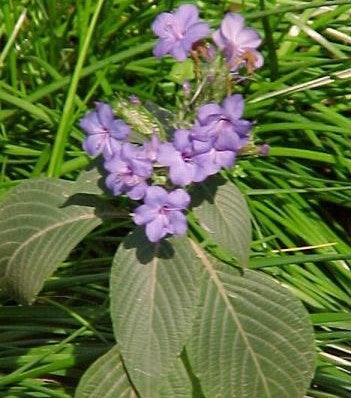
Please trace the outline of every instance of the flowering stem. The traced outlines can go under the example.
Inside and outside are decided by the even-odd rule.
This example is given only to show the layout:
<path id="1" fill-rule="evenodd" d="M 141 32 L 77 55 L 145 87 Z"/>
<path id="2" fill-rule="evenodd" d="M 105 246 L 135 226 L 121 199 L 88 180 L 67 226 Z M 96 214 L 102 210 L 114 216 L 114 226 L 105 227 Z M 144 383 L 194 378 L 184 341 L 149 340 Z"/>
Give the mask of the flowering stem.
<path id="1" fill-rule="evenodd" d="M 197 55 L 196 51 L 191 51 L 191 57 L 193 60 L 194 66 L 194 70 L 195 76 L 197 81 L 200 81 L 201 77 L 200 61 L 199 58 L 198 53 Z"/>
<path id="2" fill-rule="evenodd" d="M 65 146 L 69 133 L 74 100 L 81 75 L 82 68 L 85 61 L 92 35 L 101 9 L 103 4 L 104 0 L 98 0 L 95 10 L 87 31 L 77 62 L 72 78 L 72 80 L 68 92 L 62 115 L 56 136 L 48 171 L 48 176 L 59 176 L 63 159 Z"/>

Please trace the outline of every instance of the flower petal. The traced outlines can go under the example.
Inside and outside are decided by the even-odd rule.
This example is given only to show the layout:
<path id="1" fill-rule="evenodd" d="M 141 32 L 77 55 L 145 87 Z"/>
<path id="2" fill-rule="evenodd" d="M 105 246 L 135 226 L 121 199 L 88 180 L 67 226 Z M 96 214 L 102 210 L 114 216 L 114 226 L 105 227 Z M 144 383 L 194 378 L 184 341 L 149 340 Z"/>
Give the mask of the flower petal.
<path id="1" fill-rule="evenodd" d="M 119 119 L 115 120 L 113 120 L 113 122 L 109 127 L 109 129 L 111 136 L 115 138 L 120 140 L 124 139 L 129 135 L 131 130 L 129 126 L 123 121 Z"/>
<path id="2" fill-rule="evenodd" d="M 172 183 L 176 185 L 186 186 L 186 185 L 190 184 L 193 180 L 195 166 L 191 163 L 187 163 L 180 158 L 178 162 L 174 162 L 170 167 L 169 173 L 169 177 Z"/>
<path id="3" fill-rule="evenodd" d="M 212 35 L 212 38 L 215 44 L 221 49 L 222 49 L 227 45 L 227 41 L 223 35 L 222 34 L 220 30 L 221 29 L 217 29 Z"/>
<path id="4" fill-rule="evenodd" d="M 196 24 L 199 20 L 199 13 L 198 8 L 194 5 L 188 4 L 184 4 L 179 7 L 174 13 L 174 17 L 182 31 L 184 31 L 190 27 L 191 25 Z"/>
<path id="5" fill-rule="evenodd" d="M 171 143 L 162 143 L 159 148 L 159 149 L 157 157 L 157 162 L 162 165 L 165 166 L 169 166 L 175 162 L 179 161 L 180 157 L 180 154 Z"/>
<path id="6" fill-rule="evenodd" d="M 210 34 L 210 29 L 208 24 L 203 22 L 198 22 L 189 27 L 186 32 L 184 39 L 190 41 L 194 43 L 206 37 Z"/>
<path id="7" fill-rule="evenodd" d="M 185 43 L 187 48 L 186 48 L 183 46 L 183 41 L 176 41 L 170 51 L 170 53 L 173 57 L 179 61 L 185 61 L 187 57 L 189 51 L 191 47 L 192 46 L 188 46 L 189 44 L 188 42 L 184 42 Z"/>
<path id="8" fill-rule="evenodd" d="M 114 118 L 113 111 L 111 106 L 105 103 L 101 102 L 95 102 L 95 104 L 99 120 L 102 126 L 104 126 L 108 131 L 111 124 L 113 124 Z"/>
<path id="9" fill-rule="evenodd" d="M 103 151 L 103 155 L 106 160 L 108 160 L 115 156 L 115 157 L 119 157 L 121 152 L 121 143 L 115 139 L 107 136 L 108 137 L 105 142 L 105 145 Z"/>
<path id="10" fill-rule="evenodd" d="M 182 235 L 186 233 L 187 229 L 187 221 L 185 216 L 182 212 L 178 211 L 171 211 L 168 217 L 169 219 L 171 233 L 177 235 Z"/>
<path id="11" fill-rule="evenodd" d="M 223 102 L 223 108 L 226 114 L 230 119 L 232 121 L 234 121 L 238 119 L 242 116 L 244 109 L 244 101 L 242 95 L 238 94 L 237 94 L 230 96 L 226 97 L 224 101 Z"/>
<path id="12" fill-rule="evenodd" d="M 105 182 L 106 186 L 112 191 L 115 196 L 122 194 L 124 191 L 124 184 L 123 182 L 117 174 L 110 174 L 106 177 Z"/>
<path id="13" fill-rule="evenodd" d="M 222 22 L 220 28 L 222 35 L 227 39 L 231 41 L 236 41 L 236 39 L 240 32 L 244 27 L 245 23 L 244 19 L 241 15 L 232 13 L 227 13 Z"/>
<path id="14" fill-rule="evenodd" d="M 197 114 L 198 121 L 199 121 L 201 125 L 203 125 L 207 124 L 211 121 L 213 121 L 209 119 L 215 117 L 219 116 L 218 117 L 222 114 L 222 110 L 220 106 L 218 104 L 214 103 L 211 103 L 204 105 L 199 108 Z"/>
<path id="15" fill-rule="evenodd" d="M 185 190 L 181 189 L 177 189 L 173 191 L 171 191 L 168 195 L 167 202 L 166 202 L 169 207 L 173 209 L 180 210 L 185 209 L 189 206 L 190 202 L 190 197 L 188 193 Z"/>
<path id="16" fill-rule="evenodd" d="M 175 21 L 174 15 L 165 11 L 157 16 L 151 26 L 153 31 L 155 35 L 162 37 L 167 37 L 169 34 L 169 26 L 173 25 Z"/>
<path id="17" fill-rule="evenodd" d="M 104 134 L 95 134 L 91 135 L 88 135 L 83 142 L 82 146 L 85 151 L 92 156 L 96 156 L 102 153 L 103 150 L 106 142 L 106 135 Z"/>
<path id="18" fill-rule="evenodd" d="M 144 197 L 148 187 L 148 186 L 144 181 L 137 184 L 133 187 L 127 191 L 127 196 L 132 199 L 135 200 L 139 200 L 143 198 Z"/>
<path id="19" fill-rule="evenodd" d="M 236 122 L 234 125 L 235 132 L 239 135 L 240 138 L 247 138 L 249 137 L 252 126 L 252 123 L 246 120 L 242 119 L 241 119 L 237 121 Z"/>
<path id="20" fill-rule="evenodd" d="M 213 146 L 213 143 L 214 141 L 211 137 L 210 139 L 201 141 L 202 140 L 198 140 L 194 139 L 192 143 L 194 151 L 195 154 L 199 154 L 208 152 Z"/>
<path id="21" fill-rule="evenodd" d="M 255 50 L 251 50 L 251 54 L 254 55 L 255 59 L 254 68 L 257 69 L 262 67 L 264 63 L 264 59 L 261 53 Z"/>
<path id="22" fill-rule="evenodd" d="M 138 225 L 143 225 L 148 223 L 152 221 L 157 217 L 159 213 L 158 212 L 155 208 L 148 206 L 144 204 L 138 207 L 134 210 L 133 217 L 133 221 Z"/>
<path id="23" fill-rule="evenodd" d="M 99 120 L 97 112 L 93 111 L 88 113 L 81 119 L 79 124 L 82 129 L 88 134 L 105 134 L 106 132 Z"/>
<path id="24" fill-rule="evenodd" d="M 156 207 L 163 206 L 166 201 L 167 201 L 168 195 L 166 190 L 159 186 L 149 186 L 146 192 L 146 194 L 144 199 L 144 203 L 150 206 L 155 208 Z"/>
<path id="25" fill-rule="evenodd" d="M 161 57 L 165 55 L 170 52 L 175 42 L 175 40 L 168 38 L 161 38 L 157 43 L 153 50 L 153 53 L 155 57 Z"/>
<path id="26" fill-rule="evenodd" d="M 232 167 L 234 164 L 236 156 L 236 153 L 232 151 L 217 151 L 216 154 L 216 164 L 221 167 L 228 168 Z"/>
<path id="27" fill-rule="evenodd" d="M 176 149 L 181 152 L 187 149 L 191 145 L 190 136 L 190 131 L 188 130 L 183 129 L 179 129 L 174 132 L 174 137 L 173 144 Z"/>
<path id="28" fill-rule="evenodd" d="M 212 150 L 206 153 L 198 155 L 195 160 L 198 165 L 202 167 L 204 173 L 208 176 L 215 174 L 220 170 L 221 166 L 216 163 L 216 156 L 217 152 L 214 148 Z"/>
<path id="29" fill-rule="evenodd" d="M 169 225 L 168 218 L 167 220 L 165 215 L 159 215 L 156 219 L 146 224 L 146 229 L 145 229 L 148 239 L 152 242 L 156 242 L 160 241 L 163 237 L 167 235 L 168 231 L 168 223 Z"/>
<path id="30" fill-rule="evenodd" d="M 260 46 L 260 45 L 262 41 L 258 33 L 254 30 L 249 28 L 245 28 L 239 33 L 241 34 L 237 36 L 236 41 L 237 45 L 244 48 L 250 48 L 254 49 Z"/>
<path id="31" fill-rule="evenodd" d="M 122 160 L 118 157 L 115 156 L 110 159 L 106 160 L 104 163 L 104 168 L 108 171 L 114 173 L 123 174 L 128 173 L 129 170 L 128 165 L 125 161 Z"/>
<path id="32" fill-rule="evenodd" d="M 232 131 L 227 131 L 219 133 L 217 138 L 214 144 L 214 148 L 218 151 L 227 151 L 225 150 L 233 151 L 237 151 L 240 147 L 240 140 L 237 134 L 236 134 L 233 129 Z"/>

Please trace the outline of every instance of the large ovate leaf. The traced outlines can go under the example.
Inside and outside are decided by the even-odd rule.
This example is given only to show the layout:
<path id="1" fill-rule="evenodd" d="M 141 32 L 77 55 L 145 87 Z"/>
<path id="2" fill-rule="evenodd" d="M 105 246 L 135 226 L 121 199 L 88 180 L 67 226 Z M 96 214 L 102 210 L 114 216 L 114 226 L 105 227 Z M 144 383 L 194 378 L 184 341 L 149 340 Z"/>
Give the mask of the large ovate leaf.
<path id="1" fill-rule="evenodd" d="M 234 256 L 238 260 L 238 265 L 246 267 L 248 265 L 249 247 L 251 240 L 251 231 L 250 214 L 245 199 L 239 190 L 234 186 L 232 182 L 226 182 L 219 177 L 214 177 L 201 184 L 197 184 L 192 192 L 194 206 L 193 211 L 202 227 L 209 235 L 212 240 Z"/>
<path id="2" fill-rule="evenodd" d="M 176 361 L 172 365 L 170 370 L 166 377 L 161 380 L 159 390 L 159 394 L 160 398 L 193 398 L 193 387 L 191 379 L 183 363 L 182 359 L 179 356 Z"/>
<path id="3" fill-rule="evenodd" d="M 303 398 L 311 380 L 314 368 L 314 344 L 313 333 L 307 312 L 298 300 L 276 282 L 258 271 L 246 270 L 240 271 L 226 264 L 218 263 L 208 257 L 196 243 L 192 243 L 193 250 L 202 262 L 201 288 L 199 310 L 194 326 L 191 338 L 186 347 L 194 373 L 199 377 L 202 388 L 208 398 Z"/>
<path id="4" fill-rule="evenodd" d="M 138 396 L 135 390 L 129 380 L 119 351 L 118 350 L 117 345 L 93 363 L 88 369 L 81 379 L 78 386 L 74 398 L 137 398 Z"/>
<path id="5" fill-rule="evenodd" d="M 100 203 L 100 209 L 98 199 L 92 195 L 78 193 L 80 189 L 76 183 L 52 178 L 43 178 L 26 181 L 10 191 L 0 206 L 0 273 L 4 287 L 20 302 L 31 303 L 42 287 L 46 279 L 51 275 L 70 252 L 89 232 L 101 223 L 104 217 L 112 216 L 113 211 L 109 206 Z"/>
<path id="6" fill-rule="evenodd" d="M 140 397 L 130 380 L 117 345 L 97 360 L 90 366 L 81 379 L 75 393 L 75 398 L 136 398 Z M 179 357 L 172 366 L 170 371 L 166 377 L 161 380 L 157 387 L 160 393 L 160 398 L 192 398 L 192 382 L 182 361 Z"/>
<path id="7" fill-rule="evenodd" d="M 111 277 L 111 315 L 115 334 L 121 352 L 132 381 L 143 398 L 158 398 L 158 381 L 168 373 L 190 334 L 198 295 L 198 260 L 191 249 L 186 238 L 177 238 L 163 241 L 158 244 L 152 244 L 146 238 L 144 232 L 139 230 L 128 237 L 118 250 L 113 262 Z"/>

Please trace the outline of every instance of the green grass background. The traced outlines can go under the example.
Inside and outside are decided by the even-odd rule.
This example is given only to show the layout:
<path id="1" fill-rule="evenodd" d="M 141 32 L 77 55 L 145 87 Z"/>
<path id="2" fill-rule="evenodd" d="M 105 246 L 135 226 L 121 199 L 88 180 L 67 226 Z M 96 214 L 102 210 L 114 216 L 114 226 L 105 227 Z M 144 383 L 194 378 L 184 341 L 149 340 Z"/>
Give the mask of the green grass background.
<path id="1" fill-rule="evenodd" d="M 266 61 L 265 66 L 241 89 L 247 100 L 246 116 L 255 121 L 254 136 L 257 143 L 268 142 L 271 147 L 270 157 L 242 157 L 230 176 L 246 196 L 251 209 L 254 229 L 251 266 L 272 275 L 301 299 L 309 311 L 315 328 L 318 351 L 317 369 L 308 397 L 351 397 L 351 279 L 350 264 L 351 204 L 350 200 L 351 140 L 351 1 L 250 0 L 234 1 L 197 1 L 204 17 L 215 27 L 227 10 L 240 10 L 265 39 L 262 48 Z M 179 87 L 167 78 L 172 64 L 170 59 L 158 60 L 152 57 L 153 38 L 149 26 L 158 13 L 175 7 L 180 2 L 169 0 L 92 0 L 80 1 L 60 0 L 0 0 L 0 201 L 9 189 L 25 179 L 46 175 L 72 179 L 90 162 L 81 149 L 82 132 L 78 129 L 78 120 L 93 104 L 93 100 L 112 100 L 116 93 L 125 96 L 136 94 L 143 100 L 154 101 L 174 111 Z M 19 306 L 3 294 L 0 298 L 0 397 L 72 397 L 79 378 L 88 366 L 114 343 L 108 308 L 108 278 L 111 259 L 119 243 L 133 225 L 128 220 L 122 224 L 106 223 L 87 237 L 47 283 L 35 304 L 30 307 Z"/>

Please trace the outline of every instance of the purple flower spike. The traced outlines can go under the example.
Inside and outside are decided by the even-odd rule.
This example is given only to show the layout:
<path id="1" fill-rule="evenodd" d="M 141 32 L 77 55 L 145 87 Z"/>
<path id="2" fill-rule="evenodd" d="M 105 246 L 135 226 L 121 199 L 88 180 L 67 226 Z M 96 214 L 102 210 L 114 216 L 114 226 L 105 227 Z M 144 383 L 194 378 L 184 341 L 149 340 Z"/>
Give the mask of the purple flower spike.
<path id="1" fill-rule="evenodd" d="M 193 5 L 186 4 L 179 7 L 178 9 L 171 13 L 166 12 L 158 15 L 152 25 L 152 29 L 155 35 L 160 38 L 154 49 L 154 55 L 157 57 L 161 57 L 167 54 L 170 54 L 179 61 L 184 61 L 187 57 L 194 43 L 204 38 L 209 35 L 210 31 L 209 25 L 199 20 L 199 13 L 197 7 Z"/>
<path id="2" fill-rule="evenodd" d="M 83 143 L 84 150 L 90 155 L 95 156 L 102 154 L 107 159 L 112 157 L 116 151 L 118 152 L 121 145 L 119 141 L 125 139 L 130 132 L 129 126 L 119 119 L 115 119 L 112 108 L 107 104 L 100 102 L 96 102 L 96 110 L 88 113 L 80 120 L 80 127 L 85 131 L 87 136 Z"/>
<path id="3" fill-rule="evenodd" d="M 106 186 L 112 191 L 114 195 L 119 195 L 125 193 L 132 199 L 137 200 L 142 199 L 144 196 L 148 186 L 146 180 L 152 175 L 152 164 L 145 156 L 142 149 L 129 143 L 124 143 L 119 152 L 115 154 L 112 158 L 106 161 L 104 165 L 105 169 L 110 173 L 106 179 Z"/>
<path id="4" fill-rule="evenodd" d="M 193 129 L 192 136 L 194 148 L 198 152 L 202 153 L 207 151 L 212 147 L 218 151 L 232 151 L 236 152 L 247 143 L 251 127 L 251 123 L 241 118 L 244 108 L 244 101 L 241 95 L 237 94 L 226 98 L 221 106 L 214 103 L 206 104 L 199 108 L 198 113 L 198 123 Z"/>
<path id="5" fill-rule="evenodd" d="M 191 136 L 191 132 L 187 130 L 182 130 L 180 129 L 175 131 L 173 143 L 165 143 L 160 146 L 159 152 L 157 160 L 161 165 L 169 167 L 169 177 L 172 183 L 178 185 L 185 186 L 193 182 L 201 182 L 211 174 L 214 174 L 209 169 L 210 165 L 206 155 L 200 156 L 194 151 Z"/>
<path id="6" fill-rule="evenodd" d="M 261 43 L 261 38 L 255 30 L 245 27 L 244 19 L 240 14 L 227 13 L 221 24 L 220 29 L 214 32 L 213 39 L 217 46 L 223 51 L 231 71 L 235 71 L 244 65 L 245 65 L 249 72 L 252 72 L 256 69 L 262 67 L 263 63 L 263 57 L 257 50 Z"/>
<path id="7" fill-rule="evenodd" d="M 135 209 L 133 217 L 134 222 L 138 225 L 146 225 L 146 235 L 151 242 L 157 242 L 159 241 L 168 234 L 177 235 L 183 235 L 187 229 L 187 225 L 186 218 L 182 212 L 182 210 L 186 209 L 190 202 L 190 196 L 182 189 L 177 189 L 168 193 L 166 190 L 158 186 L 153 186 L 148 188 L 144 199 L 144 204 Z"/>

